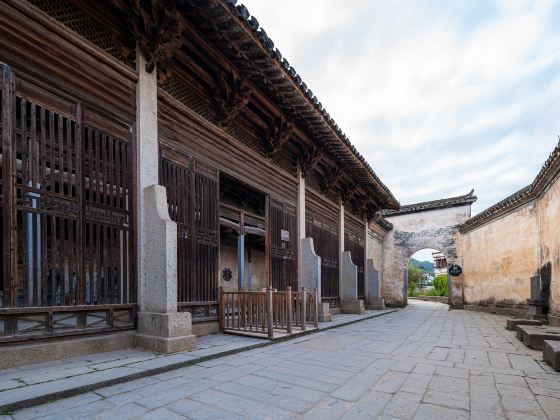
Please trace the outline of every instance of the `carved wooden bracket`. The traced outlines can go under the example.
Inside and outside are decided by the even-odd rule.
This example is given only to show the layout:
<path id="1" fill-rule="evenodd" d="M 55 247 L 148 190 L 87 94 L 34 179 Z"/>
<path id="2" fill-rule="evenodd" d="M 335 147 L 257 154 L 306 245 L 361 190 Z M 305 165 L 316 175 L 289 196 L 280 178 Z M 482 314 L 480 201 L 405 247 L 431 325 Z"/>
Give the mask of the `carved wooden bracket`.
<path id="1" fill-rule="evenodd" d="M 168 67 L 176 50 L 181 47 L 182 43 L 183 20 L 180 13 L 177 9 L 177 0 L 127 0 L 129 25 L 130 29 L 146 59 L 146 71 L 151 73 L 157 65 L 159 79 L 169 76 Z"/>
<path id="2" fill-rule="evenodd" d="M 348 185 L 345 185 L 342 189 L 341 193 L 341 197 L 343 204 L 347 202 L 352 199 L 354 195 L 358 192 L 358 187 L 356 184 L 352 183 Z"/>
<path id="3" fill-rule="evenodd" d="M 214 122 L 218 125 L 225 129 L 235 120 L 244 107 L 248 104 L 252 92 L 247 82 L 236 75 L 232 70 L 226 73 L 218 73 L 213 84 L 210 87 L 209 95 L 214 115 Z"/>
<path id="4" fill-rule="evenodd" d="M 272 118 L 263 137 L 263 155 L 268 158 L 272 158 L 283 148 L 284 144 L 288 141 L 294 130 L 294 125 L 282 117 L 277 118 Z"/>
<path id="5" fill-rule="evenodd" d="M 321 187 L 321 193 L 325 195 L 331 192 L 337 186 L 340 181 L 342 177 L 342 173 L 341 169 L 337 167 L 336 169 L 329 169 L 325 175 Z"/>
<path id="6" fill-rule="evenodd" d="M 366 214 L 368 222 L 376 218 L 377 217 L 381 217 L 378 213 L 379 207 L 375 201 L 371 199 L 370 200 L 370 201 L 366 203 Z"/>
<path id="7" fill-rule="evenodd" d="M 308 172 L 314 169 L 321 159 L 322 153 L 322 148 L 315 146 L 311 150 L 304 152 L 300 157 L 300 164 L 302 176 L 305 177 Z"/>

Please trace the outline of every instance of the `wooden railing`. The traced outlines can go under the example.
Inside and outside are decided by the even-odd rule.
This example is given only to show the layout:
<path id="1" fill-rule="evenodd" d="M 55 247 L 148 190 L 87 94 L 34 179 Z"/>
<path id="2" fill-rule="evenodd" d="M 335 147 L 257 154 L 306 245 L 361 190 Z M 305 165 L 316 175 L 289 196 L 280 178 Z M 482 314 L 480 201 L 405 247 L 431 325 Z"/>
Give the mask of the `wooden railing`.
<path id="1" fill-rule="evenodd" d="M 224 292 L 220 287 L 219 313 L 220 331 L 251 335 L 259 335 L 274 339 L 275 334 L 293 334 L 297 332 L 305 332 L 309 325 L 318 328 L 318 297 L 316 288 L 308 294 L 303 287 L 300 292 L 292 291 L 289 286 L 286 291 L 278 291 L 271 288 L 267 290 L 257 291 Z"/>

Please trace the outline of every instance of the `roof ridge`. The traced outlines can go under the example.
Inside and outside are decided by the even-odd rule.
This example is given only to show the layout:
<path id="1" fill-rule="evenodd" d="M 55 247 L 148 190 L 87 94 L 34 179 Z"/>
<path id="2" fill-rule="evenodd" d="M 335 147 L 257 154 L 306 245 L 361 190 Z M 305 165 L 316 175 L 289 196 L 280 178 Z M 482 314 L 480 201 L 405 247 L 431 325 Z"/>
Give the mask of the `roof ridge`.
<path id="1" fill-rule="evenodd" d="M 401 206 L 400 210 L 386 210 L 381 213 L 386 217 L 416 212 L 441 208 L 452 207 L 465 204 L 472 204 L 478 199 L 474 194 L 474 188 L 468 193 L 463 195 L 427 201 L 404 205 Z"/>

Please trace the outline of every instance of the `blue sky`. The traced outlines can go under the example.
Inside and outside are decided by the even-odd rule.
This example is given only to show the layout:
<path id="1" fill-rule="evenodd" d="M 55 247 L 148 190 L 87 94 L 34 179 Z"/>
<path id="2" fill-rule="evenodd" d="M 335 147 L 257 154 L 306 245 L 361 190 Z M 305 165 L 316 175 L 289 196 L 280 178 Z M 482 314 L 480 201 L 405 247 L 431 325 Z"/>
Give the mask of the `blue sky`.
<path id="1" fill-rule="evenodd" d="M 285 0 L 278 2 L 267 0 L 243 0 L 243 2 L 335 120 L 402 204 L 464 194 L 474 188 L 479 200 L 473 207 L 473 215 L 530 183 L 558 141 L 560 124 L 560 1 L 476 0 L 455 1 L 323 0 Z"/>

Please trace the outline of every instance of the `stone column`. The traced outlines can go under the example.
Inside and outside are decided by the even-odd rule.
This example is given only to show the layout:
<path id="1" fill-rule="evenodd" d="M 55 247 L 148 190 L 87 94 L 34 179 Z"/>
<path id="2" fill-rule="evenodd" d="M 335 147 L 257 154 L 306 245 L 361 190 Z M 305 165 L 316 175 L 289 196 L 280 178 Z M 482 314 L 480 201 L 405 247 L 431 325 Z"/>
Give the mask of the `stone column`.
<path id="1" fill-rule="evenodd" d="M 366 262 L 366 302 L 365 302 L 367 309 L 385 309 L 384 301 L 383 301 L 381 293 L 381 285 L 379 279 L 379 273 L 374 266 L 373 259 L 367 259 Z"/>
<path id="2" fill-rule="evenodd" d="M 305 286 L 305 290 L 311 292 L 315 287 L 318 291 L 318 304 L 319 322 L 331 322 L 330 304 L 321 302 L 321 258 L 315 253 L 314 249 L 313 238 L 304 238 L 300 240 L 301 255 L 300 253 L 301 265 L 301 278 L 299 282 L 300 288 Z"/>
<path id="3" fill-rule="evenodd" d="M 350 251 L 344 251 L 341 255 L 340 267 L 341 269 L 341 286 L 340 290 L 341 296 L 341 312 L 351 314 L 361 314 L 365 313 L 364 302 L 357 299 L 358 288 L 357 285 L 357 266 L 352 262 Z"/>
<path id="4" fill-rule="evenodd" d="M 175 352 L 188 349 L 194 346 L 196 338 L 192 333 L 191 317 L 190 313 L 177 313 L 177 226 L 170 218 L 167 207 L 166 189 L 158 184 L 159 153 L 157 119 L 157 84 L 156 69 L 151 73 L 146 73 L 144 55 L 138 49 L 137 54 L 138 81 L 137 86 L 137 131 L 136 135 L 137 147 L 137 201 L 138 217 L 137 221 L 138 253 L 138 328 L 135 341 L 137 346 L 164 353 Z"/>

